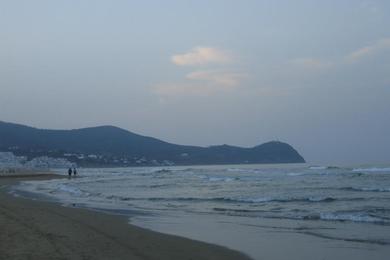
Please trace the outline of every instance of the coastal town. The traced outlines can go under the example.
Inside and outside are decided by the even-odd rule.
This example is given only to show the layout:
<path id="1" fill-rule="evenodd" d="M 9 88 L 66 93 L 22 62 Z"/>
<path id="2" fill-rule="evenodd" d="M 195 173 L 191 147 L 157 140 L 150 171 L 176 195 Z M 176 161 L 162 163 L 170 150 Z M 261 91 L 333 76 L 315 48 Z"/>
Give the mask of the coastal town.
<path id="1" fill-rule="evenodd" d="M 11 152 L 0 152 L 0 170 L 13 169 L 43 169 L 64 168 L 73 167 L 76 165 L 66 159 L 60 158 L 53 158 L 46 156 L 37 157 L 30 160 L 25 156 L 16 156 Z"/>
<path id="2" fill-rule="evenodd" d="M 54 156 L 46 155 L 42 155 L 34 156 L 33 152 L 28 155 L 22 155 L 9 151 L 5 152 L 0 152 L 0 171 L 4 171 L 8 169 L 42 169 L 40 170 L 54 169 L 69 168 L 82 166 L 83 167 L 115 167 L 138 166 L 171 166 L 175 164 L 167 160 L 160 161 L 154 160 L 149 160 L 144 157 L 137 158 L 137 157 L 132 158 L 124 157 L 107 156 L 94 154 L 70 153 L 64 153 L 59 156 L 57 151 Z"/>

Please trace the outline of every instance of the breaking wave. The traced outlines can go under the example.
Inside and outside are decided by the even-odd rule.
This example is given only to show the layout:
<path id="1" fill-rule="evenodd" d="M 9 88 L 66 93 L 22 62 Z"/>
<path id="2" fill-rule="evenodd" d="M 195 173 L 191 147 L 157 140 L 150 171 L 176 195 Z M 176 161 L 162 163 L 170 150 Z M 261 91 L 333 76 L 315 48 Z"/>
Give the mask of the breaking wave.
<path id="1" fill-rule="evenodd" d="M 341 190 L 351 191 L 364 192 L 390 192 L 390 188 L 372 187 L 342 187 Z"/>
<path id="2" fill-rule="evenodd" d="M 355 168 L 351 171 L 356 172 L 390 172 L 390 167 L 381 168 L 377 167 L 373 167 L 369 168 Z"/>
<path id="3" fill-rule="evenodd" d="M 138 198 L 115 196 L 109 196 L 105 198 L 111 199 L 132 200 L 140 200 L 168 202 L 178 201 L 195 202 L 215 202 L 238 203 L 247 203 L 249 204 L 275 202 L 281 203 L 300 202 L 316 203 L 327 202 L 332 202 L 338 200 L 353 200 L 360 199 L 362 198 L 344 199 L 339 199 L 331 197 L 319 197 L 297 198 L 269 198 L 265 197 L 251 198 L 240 198 L 218 197 L 207 198 L 187 197 L 158 197 L 142 198 Z"/>
<path id="4" fill-rule="evenodd" d="M 220 213 L 229 215 L 242 216 L 253 216 L 253 215 L 264 218 L 288 219 L 303 220 L 335 221 L 340 222 L 357 222 L 377 224 L 390 225 L 390 219 L 385 217 L 378 216 L 370 213 L 370 211 L 333 212 L 326 212 L 315 214 L 305 214 L 305 211 L 297 210 L 288 214 L 281 214 L 277 211 L 256 210 L 236 209 L 228 208 L 214 207 L 213 210 Z"/>

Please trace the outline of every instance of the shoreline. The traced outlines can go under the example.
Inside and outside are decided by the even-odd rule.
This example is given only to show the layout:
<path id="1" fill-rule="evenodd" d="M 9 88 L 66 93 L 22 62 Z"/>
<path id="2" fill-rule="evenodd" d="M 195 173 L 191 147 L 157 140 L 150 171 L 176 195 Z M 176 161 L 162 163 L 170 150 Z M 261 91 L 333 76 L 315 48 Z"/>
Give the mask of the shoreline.
<path id="1" fill-rule="evenodd" d="M 59 206 L 72 211 L 71 215 L 64 213 L 73 218 L 73 223 L 62 224 L 64 218 L 57 215 L 51 215 L 51 221 L 61 222 L 60 227 L 72 225 L 75 235 L 71 236 L 65 232 L 66 240 L 76 240 L 77 243 L 57 239 L 57 243 L 64 244 L 72 249 L 80 244 L 84 245 L 83 251 L 79 251 L 77 255 L 67 256 L 66 259 L 82 255 L 87 255 L 86 259 L 98 258 L 103 253 L 93 255 L 89 253 L 95 247 L 101 247 L 112 242 L 109 238 L 103 245 L 78 236 L 79 228 L 89 232 L 90 219 L 98 229 L 105 225 L 111 228 L 105 227 L 98 237 L 103 233 L 118 238 L 119 233 L 111 227 L 112 223 L 121 221 L 119 230 L 125 228 L 131 232 L 141 232 L 143 238 L 145 233 L 158 234 L 164 238 L 173 236 L 182 241 L 164 245 L 149 237 L 143 239 L 144 246 L 138 244 L 140 236 L 127 234 L 121 235 L 119 241 L 125 240 L 142 248 L 141 252 L 153 250 L 159 252 L 176 251 L 165 258 L 160 254 L 151 256 L 147 255 L 133 256 L 128 253 L 122 257 L 115 255 L 106 255 L 101 259 L 237 259 L 248 258 L 257 259 L 330 259 L 381 260 L 390 253 L 389 226 L 355 221 L 320 221 L 315 219 L 261 218 L 246 216 L 230 216 L 226 214 L 204 214 L 204 212 L 179 211 L 175 210 L 159 211 L 160 202 L 152 205 L 132 202 L 128 203 L 127 198 L 131 198 L 134 191 L 106 201 L 100 194 L 104 194 L 105 189 L 112 190 L 111 186 L 103 184 L 92 189 L 76 185 L 72 185 L 66 174 L 25 178 L 22 176 L 0 180 L 0 190 L 17 197 L 29 201 L 29 206 L 34 200 L 41 205 L 45 203 Z M 199 256 L 199 250 L 206 250 L 202 247 L 186 250 L 182 243 L 183 239 L 194 243 L 199 243 L 233 250 L 240 257 L 227 256 Z M 107 175 L 106 171 L 97 175 L 94 169 L 92 172 L 84 172 L 83 177 L 87 178 L 93 176 L 94 180 Z M 79 210 L 90 212 L 90 216 L 79 220 L 72 217 Z M 36 184 L 27 182 L 25 187 L 16 188 L 12 185 L 25 180 L 38 180 Z M 105 220 L 98 223 L 94 219 L 100 215 L 115 217 L 115 220 Z M 90 200 L 89 192 L 97 192 L 98 196 L 94 199 Z M 330 203 L 317 202 L 313 205 L 327 207 Z M 0 226 L 4 226 L 1 219 L 2 201 L 0 197 Z M 74 229 L 81 221 L 85 226 Z M 80 179 L 81 183 L 89 183 L 88 179 Z M 176 254 L 178 250 L 184 250 L 188 253 Z M 0 260 L 2 255 L 1 246 L 2 241 L 0 236 Z M 151 176 L 147 177 L 148 187 L 155 183 L 148 183 Z M 12 259 L 25 259 L 29 257 L 14 257 Z M 113 185 L 113 189 L 122 187 Z M 374 194 L 386 196 L 386 193 Z M 39 212 L 34 214 L 41 218 Z M 122 247 L 120 242 L 119 248 L 116 252 Z M 86 254 L 82 252 L 89 250 Z M 84 191 L 86 196 L 84 201 Z"/>
<path id="2" fill-rule="evenodd" d="M 35 180 L 60 177 L 62 176 L 53 174 L 43 173 L 34 175 L 0 176 L 0 225 L 3 229 L 0 233 L 0 259 L 251 259 L 240 252 L 220 246 L 172 235 L 168 235 L 145 229 L 129 224 L 127 217 L 94 211 L 89 209 L 64 207 L 53 202 L 49 202 L 16 197 L 7 193 L 7 188 L 23 180 Z"/>

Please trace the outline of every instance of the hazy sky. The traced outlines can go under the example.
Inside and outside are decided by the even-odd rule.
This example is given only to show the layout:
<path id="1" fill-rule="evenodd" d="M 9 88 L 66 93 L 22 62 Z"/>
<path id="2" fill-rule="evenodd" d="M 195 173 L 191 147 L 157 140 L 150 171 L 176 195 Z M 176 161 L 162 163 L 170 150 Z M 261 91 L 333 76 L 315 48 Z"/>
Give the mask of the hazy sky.
<path id="1" fill-rule="evenodd" d="M 251 146 L 275 139 L 291 143 L 310 163 L 390 162 L 390 1 L 331 0 L 317 1 L 260 1 L 196 0 L 192 1 L 70 0 L 0 0 L 0 120 L 25 124 L 41 128 L 67 129 L 107 124 L 118 126 L 140 134 L 152 136 L 174 143 L 199 145 L 224 144 Z"/>

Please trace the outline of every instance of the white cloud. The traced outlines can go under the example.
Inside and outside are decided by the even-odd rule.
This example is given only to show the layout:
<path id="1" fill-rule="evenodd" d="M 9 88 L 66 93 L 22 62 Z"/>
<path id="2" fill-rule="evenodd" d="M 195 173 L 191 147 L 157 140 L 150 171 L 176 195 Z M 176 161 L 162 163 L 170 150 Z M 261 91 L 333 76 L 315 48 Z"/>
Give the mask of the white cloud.
<path id="1" fill-rule="evenodd" d="M 185 96 L 210 96 L 216 92 L 221 91 L 221 87 L 210 84 L 197 84 L 186 82 L 182 83 L 162 84 L 155 85 L 153 88 L 153 92 L 158 95 L 164 97 Z"/>
<path id="2" fill-rule="evenodd" d="M 344 55 L 332 61 L 313 58 L 299 58 L 288 61 L 287 64 L 295 68 L 299 68 L 303 69 L 308 72 L 312 72 L 319 71 L 326 69 L 350 65 L 348 64 L 356 63 L 385 50 L 390 49 L 390 38 L 384 38 L 370 45 L 363 47 L 352 52 Z"/>
<path id="3" fill-rule="evenodd" d="M 357 62 L 360 60 L 375 54 L 376 53 L 383 50 L 388 49 L 390 48 L 390 38 L 385 38 L 365 47 L 364 47 L 352 52 L 345 57 L 346 61 L 352 63 Z"/>
<path id="4" fill-rule="evenodd" d="M 182 81 L 165 84 L 158 84 L 153 86 L 153 92 L 161 97 L 176 96 L 208 96 L 219 93 L 234 91 L 247 76 L 246 74 L 240 72 L 228 71 L 217 66 L 217 69 L 205 70 L 201 70 L 189 72 Z M 211 64 L 220 66 L 233 61 L 231 53 L 227 51 L 215 48 L 207 47 L 196 47 L 187 53 L 178 54 L 171 57 L 171 61 L 178 66 L 198 66 Z"/>
<path id="5" fill-rule="evenodd" d="M 194 80 L 198 80 L 208 82 L 217 85 L 228 87 L 233 87 L 238 86 L 241 82 L 241 81 L 247 77 L 247 75 L 243 73 L 229 72 L 221 71 L 217 71 L 213 70 L 215 71 L 196 71 L 189 73 L 186 77 L 187 79 Z"/>
<path id="6" fill-rule="evenodd" d="M 332 62 L 319 60 L 320 59 L 308 58 L 297 58 L 299 59 L 295 59 L 288 62 L 296 67 L 300 67 L 306 69 L 323 69 L 331 67 L 333 65 Z"/>
<path id="7" fill-rule="evenodd" d="M 226 51 L 215 48 L 207 47 L 196 47 L 189 52 L 182 54 L 176 54 L 171 57 L 171 61 L 175 64 L 181 66 L 199 65 L 203 65 L 211 63 L 229 63 L 232 59 L 231 55 Z"/>
<path id="8" fill-rule="evenodd" d="M 178 83 L 162 84 L 155 85 L 153 88 L 154 93 L 163 96 L 209 96 L 218 93 L 230 92 L 236 90 L 239 85 L 243 79 L 247 78 L 247 75 L 243 73 L 228 72 L 222 71 L 196 71 L 186 75 L 187 81 L 182 82 Z"/>
<path id="9" fill-rule="evenodd" d="M 372 13 L 370 14 L 376 15 L 380 12 L 380 8 L 372 1 L 362 1 L 358 7 L 359 9 L 365 12 Z"/>

